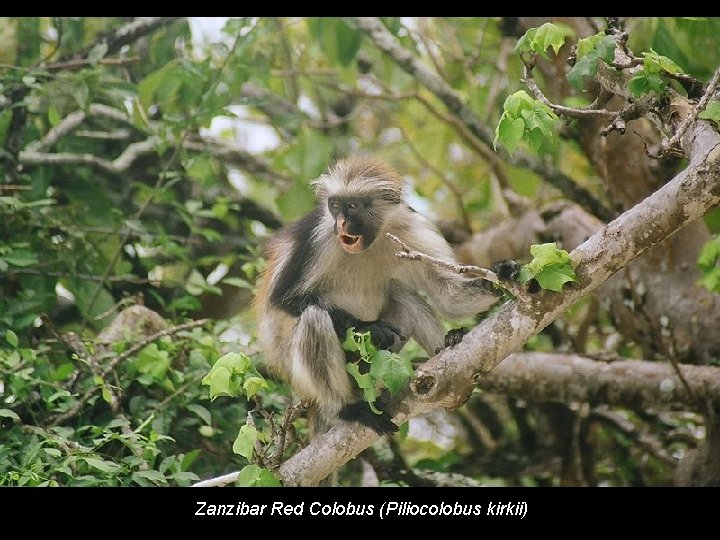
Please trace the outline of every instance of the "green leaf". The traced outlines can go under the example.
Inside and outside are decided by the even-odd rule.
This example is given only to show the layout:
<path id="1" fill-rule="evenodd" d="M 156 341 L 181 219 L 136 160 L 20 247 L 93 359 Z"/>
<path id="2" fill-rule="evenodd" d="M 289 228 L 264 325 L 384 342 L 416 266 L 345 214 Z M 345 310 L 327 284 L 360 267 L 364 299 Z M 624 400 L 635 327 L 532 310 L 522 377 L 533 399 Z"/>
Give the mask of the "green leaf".
<path id="1" fill-rule="evenodd" d="M 241 487 L 278 487 L 282 485 L 278 479 L 269 471 L 255 464 L 248 464 L 240 472 L 238 476 L 237 485 Z"/>
<path id="2" fill-rule="evenodd" d="M 542 269 L 536 276 L 537 281 L 542 288 L 558 292 L 562 291 L 563 285 L 565 282 L 577 281 L 577 278 L 572 268 L 566 265 L 558 264 L 553 264 Z"/>
<path id="3" fill-rule="evenodd" d="M 2 257 L 8 263 L 15 266 L 22 267 L 27 267 L 35 265 L 38 263 L 37 255 L 35 253 L 25 250 L 14 250 L 9 254 Z"/>
<path id="4" fill-rule="evenodd" d="M 577 45 L 576 54 L 576 63 L 568 73 L 567 76 L 568 81 L 577 89 L 582 89 L 585 77 L 593 78 L 597 73 L 599 59 L 608 63 L 614 61 L 614 54 L 616 46 L 615 39 L 611 36 L 599 32 L 598 34 L 579 40 Z"/>
<path id="5" fill-rule="evenodd" d="M 535 52 L 547 58 L 546 52 L 548 48 L 552 48 L 556 54 L 563 45 L 566 39 L 574 35 L 574 31 L 569 27 L 561 24 L 545 23 L 539 27 L 529 29 L 519 40 L 515 48 L 515 52 Z"/>
<path id="6" fill-rule="evenodd" d="M 268 390 L 269 388 L 267 381 L 261 377 L 257 376 L 250 376 L 252 377 L 247 377 L 243 383 L 243 389 L 245 392 L 247 398 L 249 399 L 256 395 L 259 391 L 264 390 Z"/>
<path id="7" fill-rule="evenodd" d="M 12 111 L 10 107 L 6 107 L 0 114 L 0 147 L 4 147 L 8 136 L 11 124 L 12 116 Z"/>
<path id="8" fill-rule="evenodd" d="M 560 292 L 564 283 L 578 280 L 572 266 L 572 261 L 567 251 L 557 248 L 556 243 L 545 243 L 547 244 L 533 245 L 530 249 L 534 259 L 529 263 L 521 268 L 519 278 L 521 282 L 528 282 L 535 277 L 542 288 Z"/>
<path id="9" fill-rule="evenodd" d="M 673 74 L 684 73 L 683 69 L 674 62 L 674 61 L 667 57 L 659 54 L 651 49 L 651 52 L 643 52 L 644 60 L 644 71 L 649 74 L 652 73 L 659 73 L 662 71 Z"/>
<path id="10" fill-rule="evenodd" d="M 373 356 L 370 369 L 370 375 L 376 379 L 382 380 L 383 384 L 388 388 L 391 394 L 395 394 L 400 390 L 406 387 L 413 373 L 412 365 L 409 358 L 404 358 L 397 354 L 384 350 L 380 350 Z"/>
<path id="11" fill-rule="evenodd" d="M 202 384 L 209 386 L 211 401 L 220 396 L 225 396 L 234 397 L 234 393 L 231 391 L 230 382 L 231 374 L 229 370 L 223 367 L 213 368 L 210 373 L 202 379 Z"/>
<path id="12" fill-rule="evenodd" d="M 165 376 L 170 365 L 170 359 L 168 351 L 159 350 L 157 343 L 152 343 L 142 349 L 134 363 L 135 368 L 141 373 L 150 375 L 154 381 L 161 381 Z"/>
<path id="13" fill-rule="evenodd" d="M 201 405 L 195 403 L 191 403 L 186 406 L 187 410 L 194 413 L 208 425 L 211 425 L 211 413 L 206 408 Z"/>
<path id="14" fill-rule="evenodd" d="M 120 466 L 112 462 L 111 462 L 96 458 L 84 457 L 82 459 L 89 465 L 94 468 L 106 473 L 111 474 L 117 472 L 120 468 Z"/>
<path id="15" fill-rule="evenodd" d="M 247 356 L 241 353 L 228 353 L 216 361 L 210 371 L 202 380 L 202 384 L 209 386 L 210 394 L 212 400 L 219 396 L 224 396 L 235 397 L 239 395 L 242 387 L 243 380 L 248 373 L 257 374 Z"/>
<path id="16" fill-rule="evenodd" d="M 497 146 L 497 142 L 500 141 L 510 154 L 513 154 L 518 145 L 522 139 L 525 131 L 525 121 L 521 118 L 512 118 L 505 114 L 503 114 L 496 130 L 496 136 L 494 142 L 495 149 Z"/>
<path id="17" fill-rule="evenodd" d="M 48 119 L 52 127 L 56 127 L 60 123 L 61 119 L 60 115 L 57 108 L 54 103 L 51 103 L 48 108 Z"/>
<path id="18" fill-rule="evenodd" d="M 354 363 L 347 363 L 346 368 L 347 372 L 351 375 L 356 382 L 358 386 L 362 391 L 364 400 L 368 403 L 372 411 L 376 414 L 383 414 L 373 405 L 377 398 L 377 391 L 375 388 L 375 382 L 369 373 L 361 374 L 359 371 L 358 365 Z"/>
<path id="19" fill-rule="evenodd" d="M 703 111 L 699 114 L 699 118 L 715 121 L 720 126 L 720 100 L 710 100 Z"/>
<path id="20" fill-rule="evenodd" d="M 648 73 L 645 71 L 638 71 L 628 83 L 628 88 L 635 97 L 638 97 L 644 94 L 652 92 L 659 94 L 663 94 L 667 88 L 667 85 L 660 75 L 653 73 Z"/>
<path id="21" fill-rule="evenodd" d="M 257 429 L 253 426 L 245 424 L 241 427 L 237 437 L 232 445 L 233 452 L 244 457 L 249 460 L 252 458 L 255 443 L 258 439 L 258 434 Z"/>
<path id="22" fill-rule="evenodd" d="M 20 417 L 13 411 L 9 409 L 0 409 L 0 418 L 9 418 L 15 421 L 20 421 Z"/>
<path id="23" fill-rule="evenodd" d="M 132 475 L 135 480 L 140 479 L 148 480 L 155 484 L 167 484 L 167 480 L 165 476 L 161 472 L 154 470 L 146 470 L 142 471 L 137 471 Z"/>
<path id="24" fill-rule="evenodd" d="M 4 336 L 6 341 L 14 348 L 17 348 L 19 341 L 19 340 L 16 334 L 10 329 L 6 330 L 6 331 Z"/>

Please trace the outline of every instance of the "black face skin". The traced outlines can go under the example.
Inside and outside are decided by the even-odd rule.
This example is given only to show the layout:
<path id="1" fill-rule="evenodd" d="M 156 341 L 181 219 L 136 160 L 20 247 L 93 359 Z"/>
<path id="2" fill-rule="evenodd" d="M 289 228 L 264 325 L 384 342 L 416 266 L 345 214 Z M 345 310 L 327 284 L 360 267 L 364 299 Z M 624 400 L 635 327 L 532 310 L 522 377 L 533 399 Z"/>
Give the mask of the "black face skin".
<path id="1" fill-rule="evenodd" d="M 335 232 L 344 250 L 350 254 L 358 253 L 370 246 L 376 237 L 379 226 L 371 216 L 372 202 L 369 198 L 355 197 L 329 197 L 328 202 L 328 210 L 335 220 L 334 227 Z"/>

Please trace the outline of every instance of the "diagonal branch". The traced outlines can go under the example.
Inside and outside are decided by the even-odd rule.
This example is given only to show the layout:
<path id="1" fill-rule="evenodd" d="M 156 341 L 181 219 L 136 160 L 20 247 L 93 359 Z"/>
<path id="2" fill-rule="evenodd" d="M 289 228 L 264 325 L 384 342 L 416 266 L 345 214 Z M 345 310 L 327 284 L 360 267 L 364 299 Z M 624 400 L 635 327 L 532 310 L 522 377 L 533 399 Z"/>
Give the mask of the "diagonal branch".
<path id="1" fill-rule="evenodd" d="M 690 160 L 688 167 L 655 193 L 620 216 L 579 246 L 571 256 L 580 262 L 576 269 L 579 281 L 568 286 L 563 293 L 542 292 L 528 304 L 509 302 L 467 334 L 461 344 L 444 350 L 419 368 L 408 392 L 394 406 L 394 422 L 400 424 L 417 415 L 437 407 L 457 407 L 465 401 L 474 387 L 511 353 L 520 349 L 526 341 L 556 319 L 577 300 L 591 292 L 629 262 L 716 206 L 720 205 L 720 135 L 707 122 L 699 121 L 692 125 L 682 140 Z M 378 437 L 371 429 L 357 424 L 342 423 L 312 441 L 309 445 L 283 464 L 280 470 L 281 478 L 286 485 L 313 485 L 376 441 Z"/>
<path id="2" fill-rule="evenodd" d="M 348 21 L 366 33 L 376 47 L 383 51 L 400 67 L 411 75 L 443 102 L 447 109 L 463 123 L 472 134 L 487 145 L 492 146 L 494 135 L 491 129 L 484 125 L 478 117 L 453 88 L 409 51 L 389 32 L 378 18 L 368 17 L 347 17 Z M 609 221 L 614 214 L 586 190 L 577 184 L 568 176 L 541 160 L 527 154 L 517 151 L 511 156 L 504 154 L 504 160 L 515 166 L 529 169 L 558 189 L 567 197 L 604 221 Z"/>

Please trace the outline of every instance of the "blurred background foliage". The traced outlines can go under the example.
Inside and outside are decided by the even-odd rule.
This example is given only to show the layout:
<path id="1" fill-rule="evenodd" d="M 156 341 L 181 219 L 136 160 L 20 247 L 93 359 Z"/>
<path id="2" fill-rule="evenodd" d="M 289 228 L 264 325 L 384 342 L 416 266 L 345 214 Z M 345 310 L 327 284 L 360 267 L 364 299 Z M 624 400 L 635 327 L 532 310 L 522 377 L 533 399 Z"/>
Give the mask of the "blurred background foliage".
<path id="1" fill-rule="evenodd" d="M 339 18 L 236 18 L 208 20 L 176 18 L 5 18 L 0 18 L 0 456 L 0 485 L 180 485 L 241 468 L 259 459 L 237 453 L 238 428 L 251 416 L 258 429 L 250 445 L 270 443 L 271 431 L 290 401 L 289 388 L 272 382 L 248 399 L 219 398 L 212 401 L 201 381 L 219 357 L 230 352 L 246 353 L 264 376 L 262 360 L 255 352 L 251 297 L 263 263 L 260 247 L 266 235 L 310 210 L 314 203 L 309 184 L 335 158 L 355 153 L 379 154 L 403 173 L 413 206 L 436 221 L 454 244 L 496 225 L 509 216 L 508 190 L 538 206 L 564 197 L 535 172 L 498 157 L 488 145 L 474 139 L 437 97 L 370 42 L 366 34 Z M 587 413 L 587 405 L 531 404 L 518 399 L 479 393 L 456 414 L 436 413 L 411 423 L 409 432 L 377 447 L 368 456 L 383 483 L 424 483 L 421 471 L 455 472 L 483 483 L 506 485 L 552 485 L 574 483 L 565 471 L 567 446 L 577 439 L 547 439 L 548 419 Z M 384 18 L 383 22 L 399 43 L 443 78 L 488 128 L 495 129 L 506 97 L 521 88 L 522 65 L 512 50 L 521 32 L 514 18 Z M 621 411 L 624 421 L 654 430 L 662 441 L 660 453 L 600 415 L 587 424 L 589 483 L 617 485 L 670 484 L 674 461 L 703 437 L 703 420 L 698 414 Z M 673 59 L 688 73 L 706 82 L 720 62 L 720 19 L 643 18 L 626 20 L 631 46 L 638 51 L 652 49 Z M 535 351 L 567 347 L 568 339 L 557 335 L 576 327 L 590 308 L 601 310 L 581 353 L 600 353 L 615 335 L 615 349 L 628 357 L 643 353 L 635 343 L 617 336 L 612 320 L 589 299 L 527 345 Z M 561 135 L 543 159 L 610 206 L 604 182 L 575 138 Z M 139 303 L 165 318 L 140 334 L 130 326 L 105 345 L 98 338 L 124 308 Z M 305 434 L 305 420 L 296 419 L 290 454 Z M 359 464 L 347 466 L 342 482 L 359 483 Z M 145 336 L 170 328 L 167 334 L 133 351 Z M 257 474 L 243 480 L 248 485 L 269 480 Z M 177 329 L 178 325 L 194 320 L 199 325 Z"/>

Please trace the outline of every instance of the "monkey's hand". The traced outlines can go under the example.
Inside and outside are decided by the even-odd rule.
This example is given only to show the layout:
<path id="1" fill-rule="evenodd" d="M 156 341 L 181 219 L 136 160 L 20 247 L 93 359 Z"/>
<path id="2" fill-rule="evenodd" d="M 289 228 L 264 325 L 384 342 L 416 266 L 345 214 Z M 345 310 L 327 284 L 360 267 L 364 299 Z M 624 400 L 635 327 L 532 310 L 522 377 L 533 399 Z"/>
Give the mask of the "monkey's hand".
<path id="1" fill-rule="evenodd" d="M 508 259 L 494 263 L 491 267 L 491 270 L 498 276 L 501 281 L 516 281 L 519 274 L 521 266 L 518 262 L 511 259 Z"/>
<path id="2" fill-rule="evenodd" d="M 354 421 L 371 428 L 380 436 L 397 432 L 399 428 L 392 421 L 390 417 L 386 412 L 380 415 L 374 413 L 366 402 L 362 401 L 355 402 L 346 404 L 341 410 L 339 416 L 342 419 L 348 421 Z"/>
<path id="3" fill-rule="evenodd" d="M 395 352 L 400 351 L 407 341 L 407 337 L 403 335 L 397 327 L 389 323 L 379 320 L 377 321 L 360 323 L 356 329 L 360 332 L 370 332 L 373 342 L 378 349 L 383 349 Z"/>

